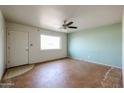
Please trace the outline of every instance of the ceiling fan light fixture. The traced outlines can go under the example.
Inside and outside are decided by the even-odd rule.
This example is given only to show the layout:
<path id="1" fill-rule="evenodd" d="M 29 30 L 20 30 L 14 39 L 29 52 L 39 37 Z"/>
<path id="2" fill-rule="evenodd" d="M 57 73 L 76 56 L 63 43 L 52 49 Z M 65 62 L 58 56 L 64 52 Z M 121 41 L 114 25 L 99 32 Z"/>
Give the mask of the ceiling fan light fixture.
<path id="1" fill-rule="evenodd" d="M 64 24 L 62 25 L 63 29 L 69 29 L 67 28 L 72 29 L 77 29 L 77 27 L 75 26 L 70 26 L 75 22 L 71 21 L 67 23 L 67 20 L 64 20 Z"/>

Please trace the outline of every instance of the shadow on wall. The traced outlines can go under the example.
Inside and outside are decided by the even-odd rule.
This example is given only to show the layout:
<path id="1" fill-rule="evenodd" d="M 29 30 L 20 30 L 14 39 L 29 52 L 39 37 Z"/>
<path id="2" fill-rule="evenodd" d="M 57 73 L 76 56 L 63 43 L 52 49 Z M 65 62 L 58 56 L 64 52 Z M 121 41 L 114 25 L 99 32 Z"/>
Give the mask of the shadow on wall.
<path id="1" fill-rule="evenodd" d="M 0 12 L 0 81 L 4 72 L 5 66 L 5 65 L 6 59 L 5 61 L 6 57 L 5 59 L 6 55 L 6 33 L 5 29 L 4 18 L 1 11 Z"/>

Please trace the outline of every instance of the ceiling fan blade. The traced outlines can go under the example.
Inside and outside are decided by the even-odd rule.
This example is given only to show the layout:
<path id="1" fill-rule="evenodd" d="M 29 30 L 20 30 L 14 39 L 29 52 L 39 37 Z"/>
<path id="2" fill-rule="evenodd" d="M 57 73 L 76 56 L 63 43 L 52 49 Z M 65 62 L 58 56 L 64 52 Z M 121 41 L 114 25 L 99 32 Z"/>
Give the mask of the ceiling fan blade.
<path id="1" fill-rule="evenodd" d="M 66 26 L 68 26 L 74 23 L 72 21 L 66 24 Z"/>
<path id="2" fill-rule="evenodd" d="M 70 28 L 77 29 L 79 27 L 72 26 L 67 27 Z"/>

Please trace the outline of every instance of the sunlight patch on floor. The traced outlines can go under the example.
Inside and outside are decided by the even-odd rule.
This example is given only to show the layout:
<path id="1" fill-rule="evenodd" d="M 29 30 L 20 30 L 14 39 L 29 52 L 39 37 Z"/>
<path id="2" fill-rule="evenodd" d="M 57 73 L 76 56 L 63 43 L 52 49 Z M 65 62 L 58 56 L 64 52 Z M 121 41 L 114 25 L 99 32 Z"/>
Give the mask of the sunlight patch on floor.
<path id="1" fill-rule="evenodd" d="M 16 77 L 17 76 L 21 75 L 31 70 L 32 68 L 33 70 L 34 64 L 31 65 L 19 66 L 20 67 L 9 68 L 5 74 L 4 79 L 4 80 Z"/>

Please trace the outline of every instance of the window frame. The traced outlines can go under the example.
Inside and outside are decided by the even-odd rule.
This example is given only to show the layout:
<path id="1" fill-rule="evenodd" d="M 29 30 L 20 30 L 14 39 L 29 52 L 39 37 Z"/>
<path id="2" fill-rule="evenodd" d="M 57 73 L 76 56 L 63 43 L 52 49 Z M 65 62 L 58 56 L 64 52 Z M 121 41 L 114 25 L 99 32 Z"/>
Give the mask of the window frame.
<path id="1" fill-rule="evenodd" d="M 44 51 L 49 50 L 61 50 L 62 48 L 62 37 L 58 35 L 54 35 L 44 34 L 40 34 L 40 50 Z M 41 38 L 42 40 L 42 35 L 46 36 L 55 37 L 59 37 L 60 39 L 60 44 L 59 42 L 60 46 L 59 44 L 60 48 L 52 49 L 53 48 L 49 49 L 44 49 L 42 48 L 42 44 L 41 40 L 42 42 Z"/>

